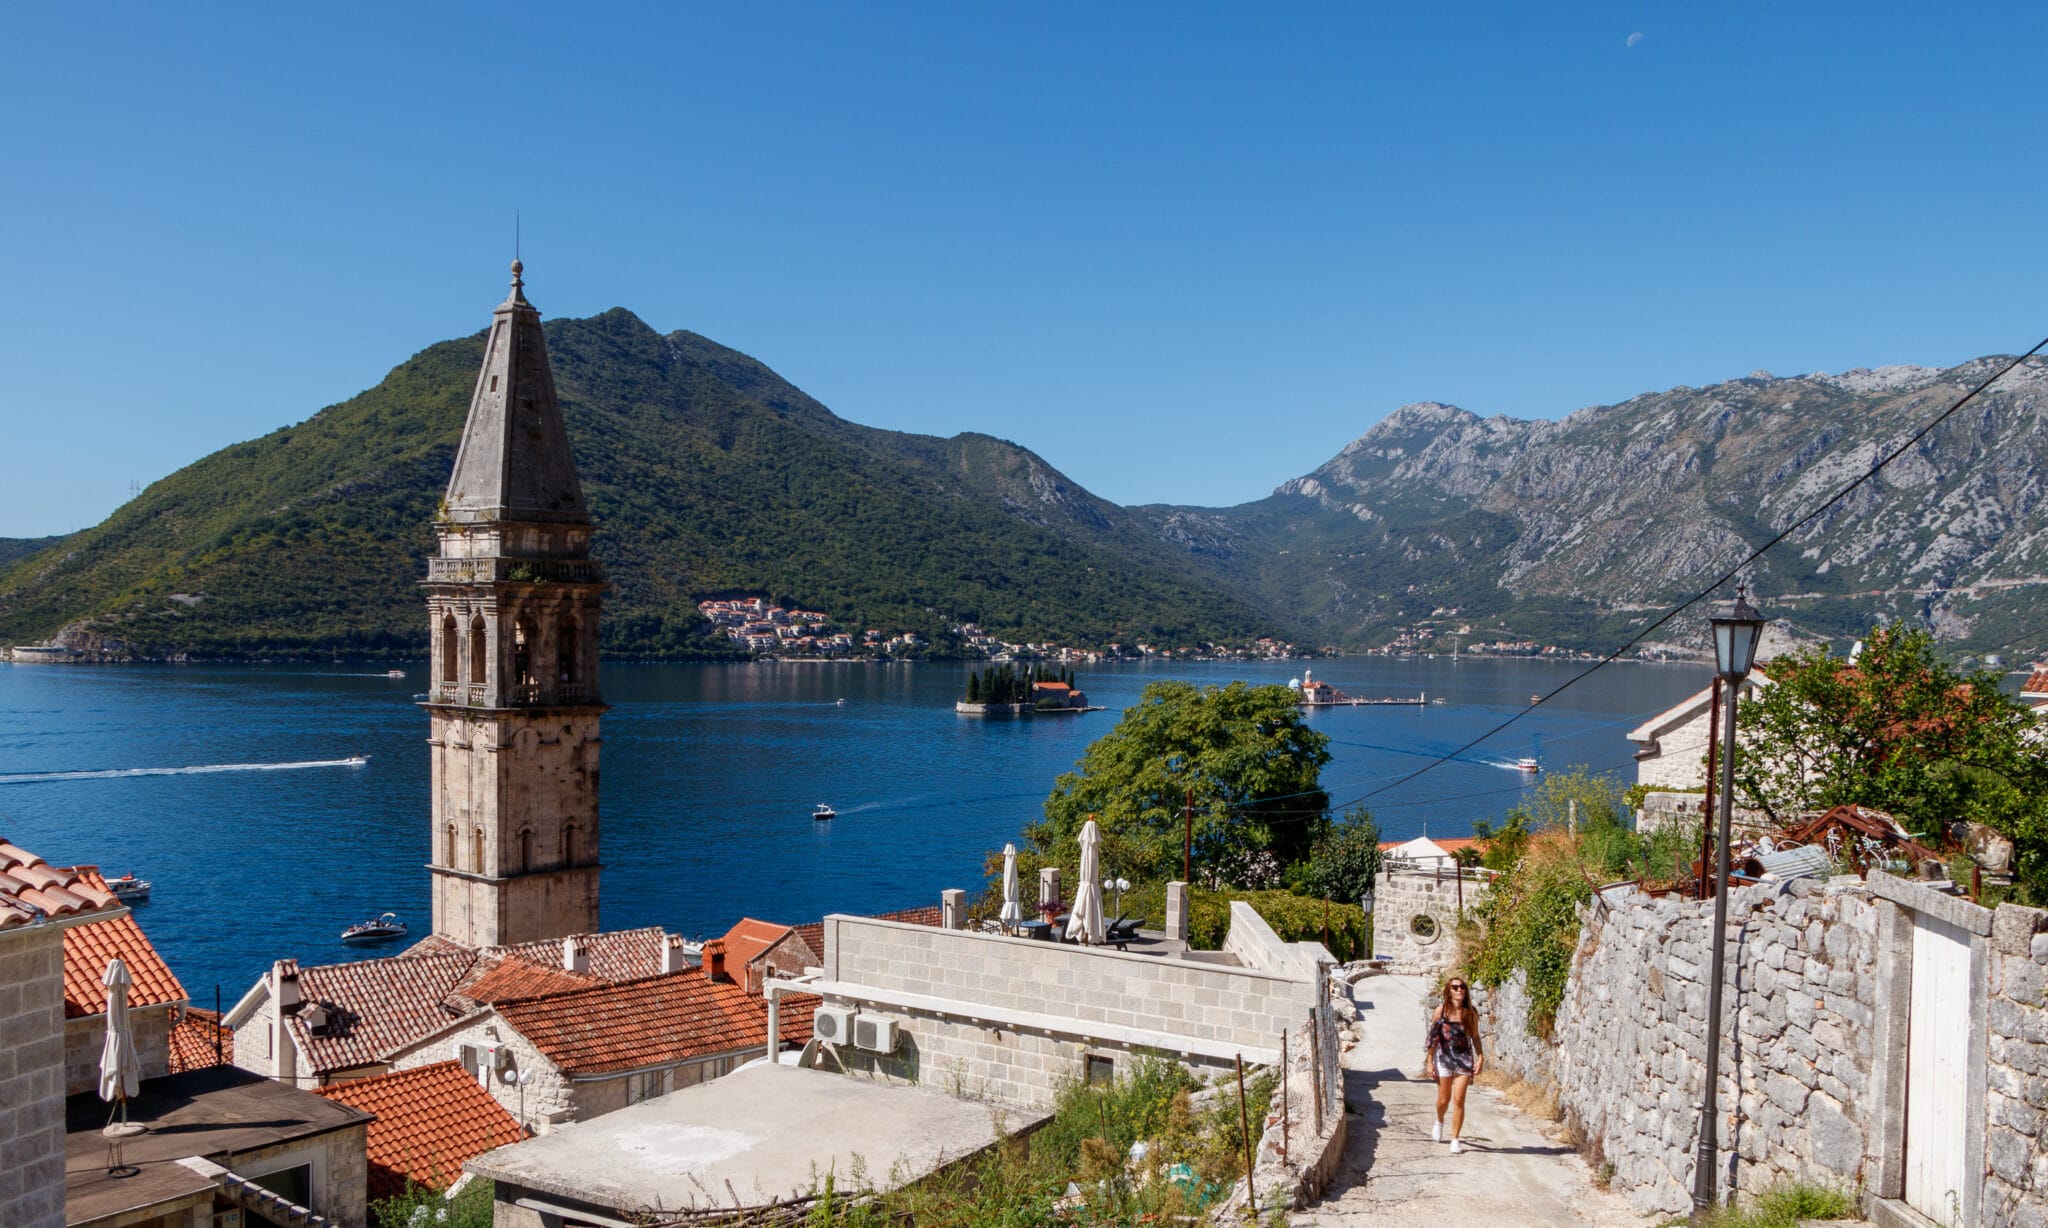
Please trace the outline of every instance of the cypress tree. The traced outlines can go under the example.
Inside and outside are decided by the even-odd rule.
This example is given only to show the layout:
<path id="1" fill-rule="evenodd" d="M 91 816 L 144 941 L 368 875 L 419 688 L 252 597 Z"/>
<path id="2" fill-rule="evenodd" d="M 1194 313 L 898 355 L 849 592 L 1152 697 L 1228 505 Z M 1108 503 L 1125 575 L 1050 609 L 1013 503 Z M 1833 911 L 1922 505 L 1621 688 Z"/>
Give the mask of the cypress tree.
<path id="1" fill-rule="evenodd" d="M 978 671 L 971 670 L 967 685 L 965 698 L 966 702 L 973 703 L 979 702 L 980 690 Z"/>

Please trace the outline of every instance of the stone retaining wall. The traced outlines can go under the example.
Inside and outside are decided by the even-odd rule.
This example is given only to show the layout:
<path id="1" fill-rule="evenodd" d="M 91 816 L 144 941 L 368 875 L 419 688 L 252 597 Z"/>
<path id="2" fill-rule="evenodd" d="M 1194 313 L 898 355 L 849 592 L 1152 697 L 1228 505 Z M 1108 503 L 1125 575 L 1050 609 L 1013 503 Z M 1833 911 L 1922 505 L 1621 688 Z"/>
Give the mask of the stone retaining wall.
<path id="1" fill-rule="evenodd" d="M 1375 885 L 1375 907 L 1371 918 L 1374 957 L 1390 960 L 1397 971 L 1429 974 L 1443 971 L 1458 962 L 1459 945 L 1456 932 L 1460 918 L 1460 897 L 1467 912 L 1485 896 L 1487 885 L 1477 881 L 1462 881 L 1453 873 L 1436 874 L 1426 870 L 1382 873 Z"/>
<path id="2" fill-rule="evenodd" d="M 2048 912 L 2005 905 L 1994 914 L 1990 946 L 1986 1099 L 1986 1170 L 1979 1215 L 1986 1228 L 2038 1228 L 2048 1221 L 2048 1138 L 2043 1137 L 2048 1116 L 2048 988 Z"/>
<path id="3" fill-rule="evenodd" d="M 1870 1090 L 1874 1065 L 1879 903 L 1856 879 L 1737 889 L 1729 899 L 1729 959 L 1720 1097 L 1723 1186 L 1754 1193 L 1784 1178 L 1860 1186 L 1876 1145 Z M 1519 980 L 1484 998 L 1490 1051 L 1503 1069 L 1554 1088 L 1567 1118 L 1613 1167 L 1615 1184 L 1640 1211 L 1670 1213 L 1688 1209 L 1704 1062 L 1711 903 L 1633 895 L 1612 907 L 1590 904 L 1572 975 L 1549 1042 L 1529 1036 L 1530 998 Z"/>

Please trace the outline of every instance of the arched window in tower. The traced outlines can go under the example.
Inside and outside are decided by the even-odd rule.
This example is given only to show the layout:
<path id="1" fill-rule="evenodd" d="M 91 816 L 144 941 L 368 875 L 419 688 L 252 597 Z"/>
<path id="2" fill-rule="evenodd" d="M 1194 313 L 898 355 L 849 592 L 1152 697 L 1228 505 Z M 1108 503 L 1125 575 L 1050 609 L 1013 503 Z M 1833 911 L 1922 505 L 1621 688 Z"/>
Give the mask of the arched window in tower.
<path id="1" fill-rule="evenodd" d="M 468 682 L 473 685 L 485 685 L 488 680 L 488 639 L 486 625 L 480 614 L 471 619 L 469 631 L 469 667 Z"/>
<path id="2" fill-rule="evenodd" d="M 578 624 L 574 618 L 567 618 L 561 623 L 557 634 L 558 680 L 563 684 L 574 684 L 577 680 Z"/>
<path id="3" fill-rule="evenodd" d="M 522 828 L 519 837 L 519 866 L 522 873 L 531 872 L 533 868 L 533 851 L 534 835 L 531 828 Z"/>
<path id="4" fill-rule="evenodd" d="M 453 683 L 457 681 L 457 664 L 459 657 L 458 628 L 453 615 L 445 615 L 441 622 L 440 635 L 440 682 Z"/>
<path id="5" fill-rule="evenodd" d="M 565 867 L 578 865 L 578 831 L 576 823 L 569 823 L 564 826 L 562 833 L 562 863 Z"/>
<path id="6" fill-rule="evenodd" d="M 479 874 L 486 873 L 485 852 L 485 834 L 483 828 L 479 826 L 473 830 L 473 870 Z"/>
<path id="7" fill-rule="evenodd" d="M 531 686 L 536 680 L 533 667 L 537 663 L 535 656 L 538 649 L 538 635 L 536 627 L 530 618 L 521 615 L 515 625 L 514 666 L 514 679 L 519 686 Z"/>

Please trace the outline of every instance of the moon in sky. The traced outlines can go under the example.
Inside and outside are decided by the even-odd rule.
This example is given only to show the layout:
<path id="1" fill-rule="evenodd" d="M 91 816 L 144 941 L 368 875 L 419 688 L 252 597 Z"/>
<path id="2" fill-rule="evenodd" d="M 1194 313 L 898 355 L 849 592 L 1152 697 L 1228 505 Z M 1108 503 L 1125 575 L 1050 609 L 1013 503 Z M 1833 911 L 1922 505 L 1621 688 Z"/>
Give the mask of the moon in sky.
<path id="1" fill-rule="evenodd" d="M 1626 44 L 1628 47 L 1633 48 L 1643 41 L 1645 35 L 1641 32 L 1634 32 L 1627 37 Z"/>

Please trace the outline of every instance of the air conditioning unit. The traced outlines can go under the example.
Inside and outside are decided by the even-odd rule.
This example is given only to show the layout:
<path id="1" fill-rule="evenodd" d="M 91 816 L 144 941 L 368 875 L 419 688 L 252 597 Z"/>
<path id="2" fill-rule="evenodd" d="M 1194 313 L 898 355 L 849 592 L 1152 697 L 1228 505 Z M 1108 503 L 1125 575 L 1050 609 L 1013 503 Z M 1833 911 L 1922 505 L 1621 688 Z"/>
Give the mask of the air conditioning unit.
<path id="1" fill-rule="evenodd" d="M 898 1045 L 897 1026 L 895 1020 L 869 1016 L 859 1016 L 854 1021 L 854 1037 L 856 1047 L 861 1050 L 879 1054 L 893 1053 Z"/>
<path id="2" fill-rule="evenodd" d="M 834 1044 L 847 1044 L 853 1039 L 854 1029 L 859 1016 L 853 1008 L 844 1006 L 822 1005 L 815 1010 L 813 1022 L 813 1034 L 819 1041 Z"/>

